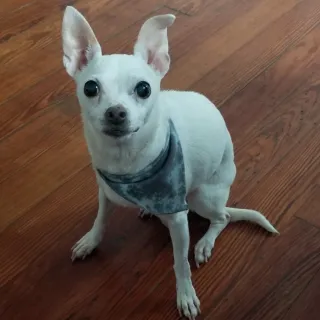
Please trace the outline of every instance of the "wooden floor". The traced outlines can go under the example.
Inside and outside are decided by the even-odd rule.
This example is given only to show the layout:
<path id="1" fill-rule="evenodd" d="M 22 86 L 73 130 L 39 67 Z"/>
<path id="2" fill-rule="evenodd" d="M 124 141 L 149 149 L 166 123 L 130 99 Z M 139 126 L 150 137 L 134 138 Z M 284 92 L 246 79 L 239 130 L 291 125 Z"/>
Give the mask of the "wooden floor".
<path id="1" fill-rule="evenodd" d="M 271 237 L 259 228 L 245 223 L 230 225 L 217 240 L 214 255 L 210 262 L 199 270 L 195 270 L 192 254 L 193 280 L 202 304 L 202 314 L 198 319 L 231 320 L 317 320 L 320 312 L 320 0 L 158 0 L 1 0 L 0 11 L 0 320 L 94 320 L 98 319 L 133 320 L 178 319 L 175 303 L 175 285 L 172 267 L 172 252 L 167 230 L 157 220 L 141 221 L 135 211 L 121 209 L 113 216 L 107 235 L 98 251 L 87 261 L 71 264 L 70 247 L 91 227 L 97 208 L 96 185 L 83 137 L 78 105 L 74 93 L 74 86 L 62 66 L 60 27 L 65 4 L 73 4 L 85 14 L 102 42 L 105 53 L 130 52 L 139 28 L 147 17 L 161 13 L 174 13 L 178 18 L 169 33 L 171 49 L 172 67 L 163 84 L 164 88 L 191 89 L 204 93 L 221 108 L 234 140 L 238 175 L 231 194 L 230 205 L 260 209 L 281 232 L 280 237 Z M 199 218 L 190 216 L 193 245 L 205 231 L 207 223 Z"/>

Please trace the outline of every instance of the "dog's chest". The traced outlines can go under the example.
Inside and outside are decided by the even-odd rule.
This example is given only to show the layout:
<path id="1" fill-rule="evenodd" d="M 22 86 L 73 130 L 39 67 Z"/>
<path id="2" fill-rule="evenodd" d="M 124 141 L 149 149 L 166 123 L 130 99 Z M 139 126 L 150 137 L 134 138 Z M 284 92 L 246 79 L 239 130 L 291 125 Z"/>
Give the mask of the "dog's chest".
<path id="1" fill-rule="evenodd" d="M 131 202 L 125 199 L 119 195 L 111 188 L 107 185 L 101 177 L 97 174 L 98 178 L 98 181 L 99 185 L 103 190 L 108 200 L 115 204 L 119 206 L 131 208 L 137 208 L 138 206 Z"/>
<path id="2" fill-rule="evenodd" d="M 183 154 L 179 138 L 172 122 L 170 122 L 170 128 L 165 146 L 162 151 L 156 159 L 141 171 L 135 174 L 117 175 L 106 172 L 97 168 L 96 170 L 99 177 L 104 183 L 107 194 L 110 200 L 122 205 L 134 205 L 146 210 L 155 214 L 175 213 L 187 209 L 186 196 L 186 184 Z"/>

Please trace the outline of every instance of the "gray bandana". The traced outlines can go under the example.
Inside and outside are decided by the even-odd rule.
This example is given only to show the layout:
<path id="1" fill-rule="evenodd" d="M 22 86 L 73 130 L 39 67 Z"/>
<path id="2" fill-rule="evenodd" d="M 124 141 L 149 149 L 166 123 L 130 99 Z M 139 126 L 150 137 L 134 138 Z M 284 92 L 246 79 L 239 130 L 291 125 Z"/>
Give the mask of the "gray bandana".
<path id="1" fill-rule="evenodd" d="M 130 202 L 153 214 L 161 214 L 181 212 L 187 209 L 186 196 L 185 170 L 182 150 L 179 138 L 172 121 L 170 121 L 170 128 L 164 149 L 157 158 L 141 171 L 135 174 L 127 174 L 123 175 L 111 174 L 105 171 L 97 169 L 98 173 L 108 186 L 119 195 Z"/>

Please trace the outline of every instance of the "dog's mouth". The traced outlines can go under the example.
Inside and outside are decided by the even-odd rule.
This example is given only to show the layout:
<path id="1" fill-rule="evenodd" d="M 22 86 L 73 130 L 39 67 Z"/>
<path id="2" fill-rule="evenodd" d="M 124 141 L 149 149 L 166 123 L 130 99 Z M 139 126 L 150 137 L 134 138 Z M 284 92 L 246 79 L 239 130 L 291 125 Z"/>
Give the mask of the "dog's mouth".
<path id="1" fill-rule="evenodd" d="M 114 128 L 107 128 L 109 129 L 104 129 L 103 132 L 105 135 L 116 138 L 120 138 L 123 137 L 128 136 L 137 132 L 138 132 L 139 128 L 137 128 L 133 130 L 126 130 Z"/>

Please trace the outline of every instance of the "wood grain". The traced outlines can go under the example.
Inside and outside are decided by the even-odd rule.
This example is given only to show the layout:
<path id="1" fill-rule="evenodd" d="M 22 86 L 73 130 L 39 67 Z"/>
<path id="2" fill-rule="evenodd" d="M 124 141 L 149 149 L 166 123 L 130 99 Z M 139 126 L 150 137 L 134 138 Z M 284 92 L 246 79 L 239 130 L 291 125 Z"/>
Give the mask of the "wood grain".
<path id="1" fill-rule="evenodd" d="M 83 310 L 78 310 L 77 301 L 91 299 L 97 294 L 93 292 L 102 286 L 101 279 L 106 273 L 113 276 L 109 278 L 105 278 L 107 287 L 111 287 L 115 289 L 118 284 L 124 287 L 127 281 L 133 282 L 144 274 L 149 264 L 153 263 L 153 259 L 149 260 L 150 255 L 156 257 L 158 251 L 157 247 L 161 247 L 169 240 L 166 235 L 160 241 L 158 233 L 165 230 L 160 223 L 153 225 L 144 224 L 138 217 L 137 212 L 118 211 L 110 222 L 112 227 L 99 251 L 98 259 L 99 263 L 94 263 L 98 269 L 91 273 L 93 277 L 90 282 L 82 281 L 84 269 L 92 268 L 89 263 L 90 259 L 83 264 L 79 263 L 72 266 L 70 258 L 70 246 L 86 230 L 94 215 L 97 207 L 96 200 L 96 187 L 91 168 L 88 167 L 81 171 L 72 179 L 30 210 L 14 224 L 7 229 L 6 233 L 11 240 L 5 245 L 1 245 L 1 254 L 5 256 L 20 248 L 32 248 L 32 250 L 23 250 L 24 255 L 15 255 L 15 263 L 10 265 L 9 260 L 0 266 L 1 284 L 11 281 L 1 289 L 0 296 L 6 296 L 13 294 L 22 304 L 18 315 L 15 306 L 10 300 L 4 300 L 0 306 L 0 310 L 6 310 L 5 315 L 9 318 L 14 315 L 19 319 L 23 319 L 24 312 L 28 310 L 30 316 L 45 315 L 50 308 L 50 319 L 61 319 L 63 314 L 77 312 L 83 313 Z M 50 290 L 55 297 L 55 302 L 51 301 L 50 296 L 44 297 L 43 306 L 39 309 L 35 304 L 42 292 Z M 73 286 L 72 282 L 64 282 L 69 273 L 77 274 L 75 280 L 80 286 Z M 28 279 L 29 285 L 16 292 L 19 282 L 24 279 Z M 100 298 L 111 300 L 119 290 L 115 290 Z M 52 227 L 50 231 L 42 233 L 43 227 L 49 222 Z M 64 294 L 59 297 L 59 293 L 63 282 L 65 283 Z M 57 272 L 53 276 L 55 281 L 47 282 L 52 272 Z M 57 243 L 52 249 L 46 251 L 52 241 Z M 57 306 L 67 301 L 68 306 L 62 309 Z M 79 195 L 86 199 L 86 205 L 79 201 Z M 136 249 L 126 245 L 127 241 L 134 245 Z M 29 300 L 25 298 L 28 291 Z M 140 259 L 134 259 L 138 254 Z M 131 257 L 129 265 L 127 258 Z M 39 285 L 44 288 L 39 291 Z M 0 240 L 6 241 L 2 236 Z M 95 308 L 93 312 L 99 312 Z M 66 247 L 65 243 L 70 243 Z M 30 305 L 35 307 L 30 309 Z M 57 263 L 60 267 L 56 267 Z"/>
<path id="2" fill-rule="evenodd" d="M 0 318 L 6 320 L 103 320 L 107 319 L 172 320 L 179 318 L 175 306 L 175 285 L 171 244 L 167 230 L 157 219 L 141 222 L 136 211 L 119 208 L 111 218 L 104 241 L 92 257 L 85 261 L 72 264 L 70 260 L 70 248 L 91 226 L 97 210 L 97 187 L 83 136 L 78 104 L 74 92 L 74 85 L 63 69 L 61 61 L 61 19 L 65 5 L 73 4 L 86 15 L 107 53 L 131 53 L 140 25 L 150 16 L 169 12 L 177 15 L 177 20 L 169 32 L 172 69 L 163 82 L 163 88 L 192 89 L 206 94 L 221 110 L 234 140 L 238 173 L 230 198 L 230 205 L 253 208 L 263 211 L 282 233 L 279 237 L 270 237 L 259 227 L 246 223 L 230 224 L 216 241 L 213 259 L 197 271 L 194 265 L 192 248 L 205 231 L 209 223 L 194 214 L 190 215 L 191 242 L 190 259 L 193 271 L 193 280 L 202 304 L 202 315 L 197 319 L 236 320 L 317 320 L 319 315 L 320 227 L 319 203 L 320 161 L 320 64 L 320 2 L 316 0 L 131 0 L 61 0 L 43 1 L 2 0 L 0 8 L 0 60 L 1 64 L 0 121 Z"/>
<path id="3" fill-rule="evenodd" d="M 166 7 L 171 8 L 186 15 L 194 15 L 198 13 L 200 13 L 206 10 L 208 4 L 212 3 L 212 1 L 210 0 L 165 0 L 164 3 Z"/>
<path id="4" fill-rule="evenodd" d="M 32 148 L 30 157 L 33 158 L 30 162 L 22 156 L 21 162 L 28 161 L 21 164 L 17 161 L 18 169 L 11 173 L 10 178 L 3 180 L 0 184 L 0 189 L 5 188 L 6 192 L 0 192 L 0 200 L 3 212 L 1 218 L 0 225 L 0 229 L 4 228 L 34 204 L 45 197 L 89 163 L 89 158 L 83 137 L 80 120 L 75 125 L 77 129 L 72 128 L 68 130 L 69 125 L 61 122 L 60 116 L 54 124 L 65 126 L 65 134 L 61 136 L 61 140 L 55 140 L 55 131 L 50 131 L 50 129 L 57 129 L 48 126 L 44 128 L 43 132 L 48 131 L 48 140 L 44 139 L 39 142 L 35 139 L 36 156 L 32 157 Z M 44 171 L 38 170 L 44 165 L 47 169 Z M 24 131 L 19 131 L 19 136 L 24 134 Z M 6 196 L 8 191 L 12 198 Z M 31 136 L 38 133 L 30 132 Z M 45 136 L 40 136 L 41 140 Z M 27 177 L 33 177 L 28 180 Z M 9 164 L 15 165 L 14 162 Z M 15 199 L 14 203 L 11 199 Z"/>
<path id="5" fill-rule="evenodd" d="M 199 46 L 194 47 L 192 51 L 180 58 L 175 64 L 175 72 L 169 74 L 166 78 L 165 83 L 170 86 L 174 86 L 178 89 L 187 89 L 192 85 L 196 78 L 200 79 L 210 70 L 217 66 L 235 51 L 251 40 L 264 30 L 269 25 L 291 10 L 300 1 L 296 0 L 277 1 L 279 0 L 263 0 L 255 2 L 255 6 L 250 10 L 231 21 L 228 25 L 221 29 L 211 37 L 202 42 Z M 214 59 L 207 59 L 207 57 L 214 57 Z M 181 80 L 177 83 L 176 78 Z M 203 64 L 198 62 L 203 60 Z"/>
<path id="6" fill-rule="evenodd" d="M 196 83 L 192 85 L 192 90 L 204 93 L 206 95 L 218 105 L 222 104 L 232 95 L 246 86 L 249 82 L 260 74 L 264 70 L 276 62 L 288 49 L 317 24 L 320 18 L 320 3 L 313 0 L 309 1 L 304 1 L 295 6 L 288 12 L 272 23 L 266 28 L 259 33 L 256 37 L 237 50 L 235 52 L 207 74 Z M 306 57 L 306 62 L 311 58 Z M 219 78 L 219 82 L 214 80 Z M 308 53 L 312 58 L 312 54 Z"/>
<path id="7" fill-rule="evenodd" d="M 276 319 L 289 308 L 305 287 L 313 277 L 319 268 L 320 258 L 319 237 L 320 235 L 317 229 L 299 221 L 294 220 L 282 231 L 282 241 L 274 241 L 267 245 L 264 245 L 255 257 L 243 271 L 239 280 L 233 284 L 225 294 L 229 297 L 232 295 L 232 299 L 223 299 L 217 304 L 213 308 L 206 318 L 209 319 L 214 315 L 222 319 L 230 319 L 234 318 L 241 319 Z M 270 258 L 272 255 L 272 262 Z"/>
<path id="8" fill-rule="evenodd" d="M 25 126 L 25 124 L 36 119 L 38 117 L 44 115 L 44 111 L 56 108 L 70 97 L 72 97 L 75 90 L 74 82 L 69 79 L 65 73 L 65 70 L 62 69 L 48 76 L 42 84 L 36 83 L 20 93 L 13 98 L 1 105 L 0 132 L 2 141 L 6 138 L 10 139 L 9 135 Z M 70 109 L 73 109 L 71 104 Z M 53 82 L 55 86 L 52 85 Z"/>
<path id="9" fill-rule="evenodd" d="M 294 219 L 287 227 L 279 238 L 268 239 L 260 232 L 260 236 L 247 230 L 241 233 L 233 226 L 226 230 L 216 245 L 216 250 L 213 260 L 202 269 L 194 270 L 193 274 L 194 282 L 202 301 L 203 319 L 251 319 L 276 319 L 277 312 L 285 311 L 314 275 L 318 269 L 320 261 L 319 246 L 319 231 L 303 222 Z M 133 307 L 133 311 L 124 319 L 176 319 L 174 307 L 174 275 L 170 273 L 139 305 Z M 275 317 L 270 314 L 266 316 L 261 312 L 269 307 L 271 313 L 275 311 Z M 283 299 L 286 292 L 290 292 L 290 300 Z M 140 291 L 135 293 L 138 297 L 144 294 Z M 232 240 L 235 236 L 238 240 Z"/>
<path id="10" fill-rule="evenodd" d="M 319 315 L 319 305 L 318 307 L 320 296 L 320 289 L 319 291 L 320 283 L 320 269 L 317 274 L 310 280 L 308 285 L 304 291 L 303 291 L 295 302 L 294 306 L 287 312 L 284 312 L 283 316 L 278 319 L 285 320 L 301 320 L 305 319 L 314 320 L 318 319 Z"/>
<path id="11" fill-rule="evenodd" d="M 319 99 L 318 93 L 319 73 L 314 67 L 319 58 L 320 28 L 315 28 L 308 36 L 284 55 L 267 71 L 253 81 L 242 91 L 222 106 L 222 112 L 229 126 L 234 140 L 238 170 L 238 175 L 233 191 L 240 196 L 248 192 L 250 187 L 255 188 L 265 175 L 282 161 L 284 156 L 288 154 L 293 150 L 298 151 L 296 145 L 301 145 L 308 140 L 306 135 L 318 132 L 310 128 L 317 127 L 319 119 L 318 107 Z M 237 203 L 240 199 L 236 197 L 232 200 Z M 301 64 L 295 64 L 299 56 Z M 250 112 L 245 112 L 247 107 L 250 106 Z M 258 92 L 258 97 L 254 97 Z"/>
<path id="12" fill-rule="evenodd" d="M 320 228 L 320 214 L 319 210 L 320 206 L 320 201 L 319 197 L 320 193 L 320 174 L 318 174 L 311 185 L 310 185 L 306 191 L 306 196 L 299 200 L 300 204 L 304 199 L 304 202 L 299 209 L 296 215 L 298 217 L 299 217 Z"/>
<path id="13" fill-rule="evenodd" d="M 57 69 L 62 67 L 60 30 L 61 26 L 62 12 L 50 15 L 44 22 L 40 22 L 28 31 L 27 34 L 22 33 L 13 39 L 1 45 L 0 56 L 0 62 L 6 66 L 0 70 L 0 76 L 3 84 L 7 89 L 0 92 L 0 99 L 4 101 L 12 97 L 20 91 L 25 89 L 26 85 L 31 85 L 44 78 L 53 72 Z M 111 8 L 107 6 L 104 10 L 111 11 L 109 16 L 99 14 L 102 5 L 106 5 L 106 0 L 94 0 L 89 3 L 85 1 L 77 3 L 77 8 L 83 12 L 88 18 L 96 32 L 98 39 L 102 38 L 101 30 L 105 38 L 128 27 L 140 17 L 144 16 L 158 7 L 157 0 L 136 0 L 134 6 L 127 2 L 117 4 L 117 1 L 110 1 L 114 4 Z M 47 58 L 43 60 L 43 52 L 44 48 L 46 52 Z M 26 54 L 28 54 L 28 60 L 24 59 Z M 95 10 L 91 10 L 94 6 Z"/>

